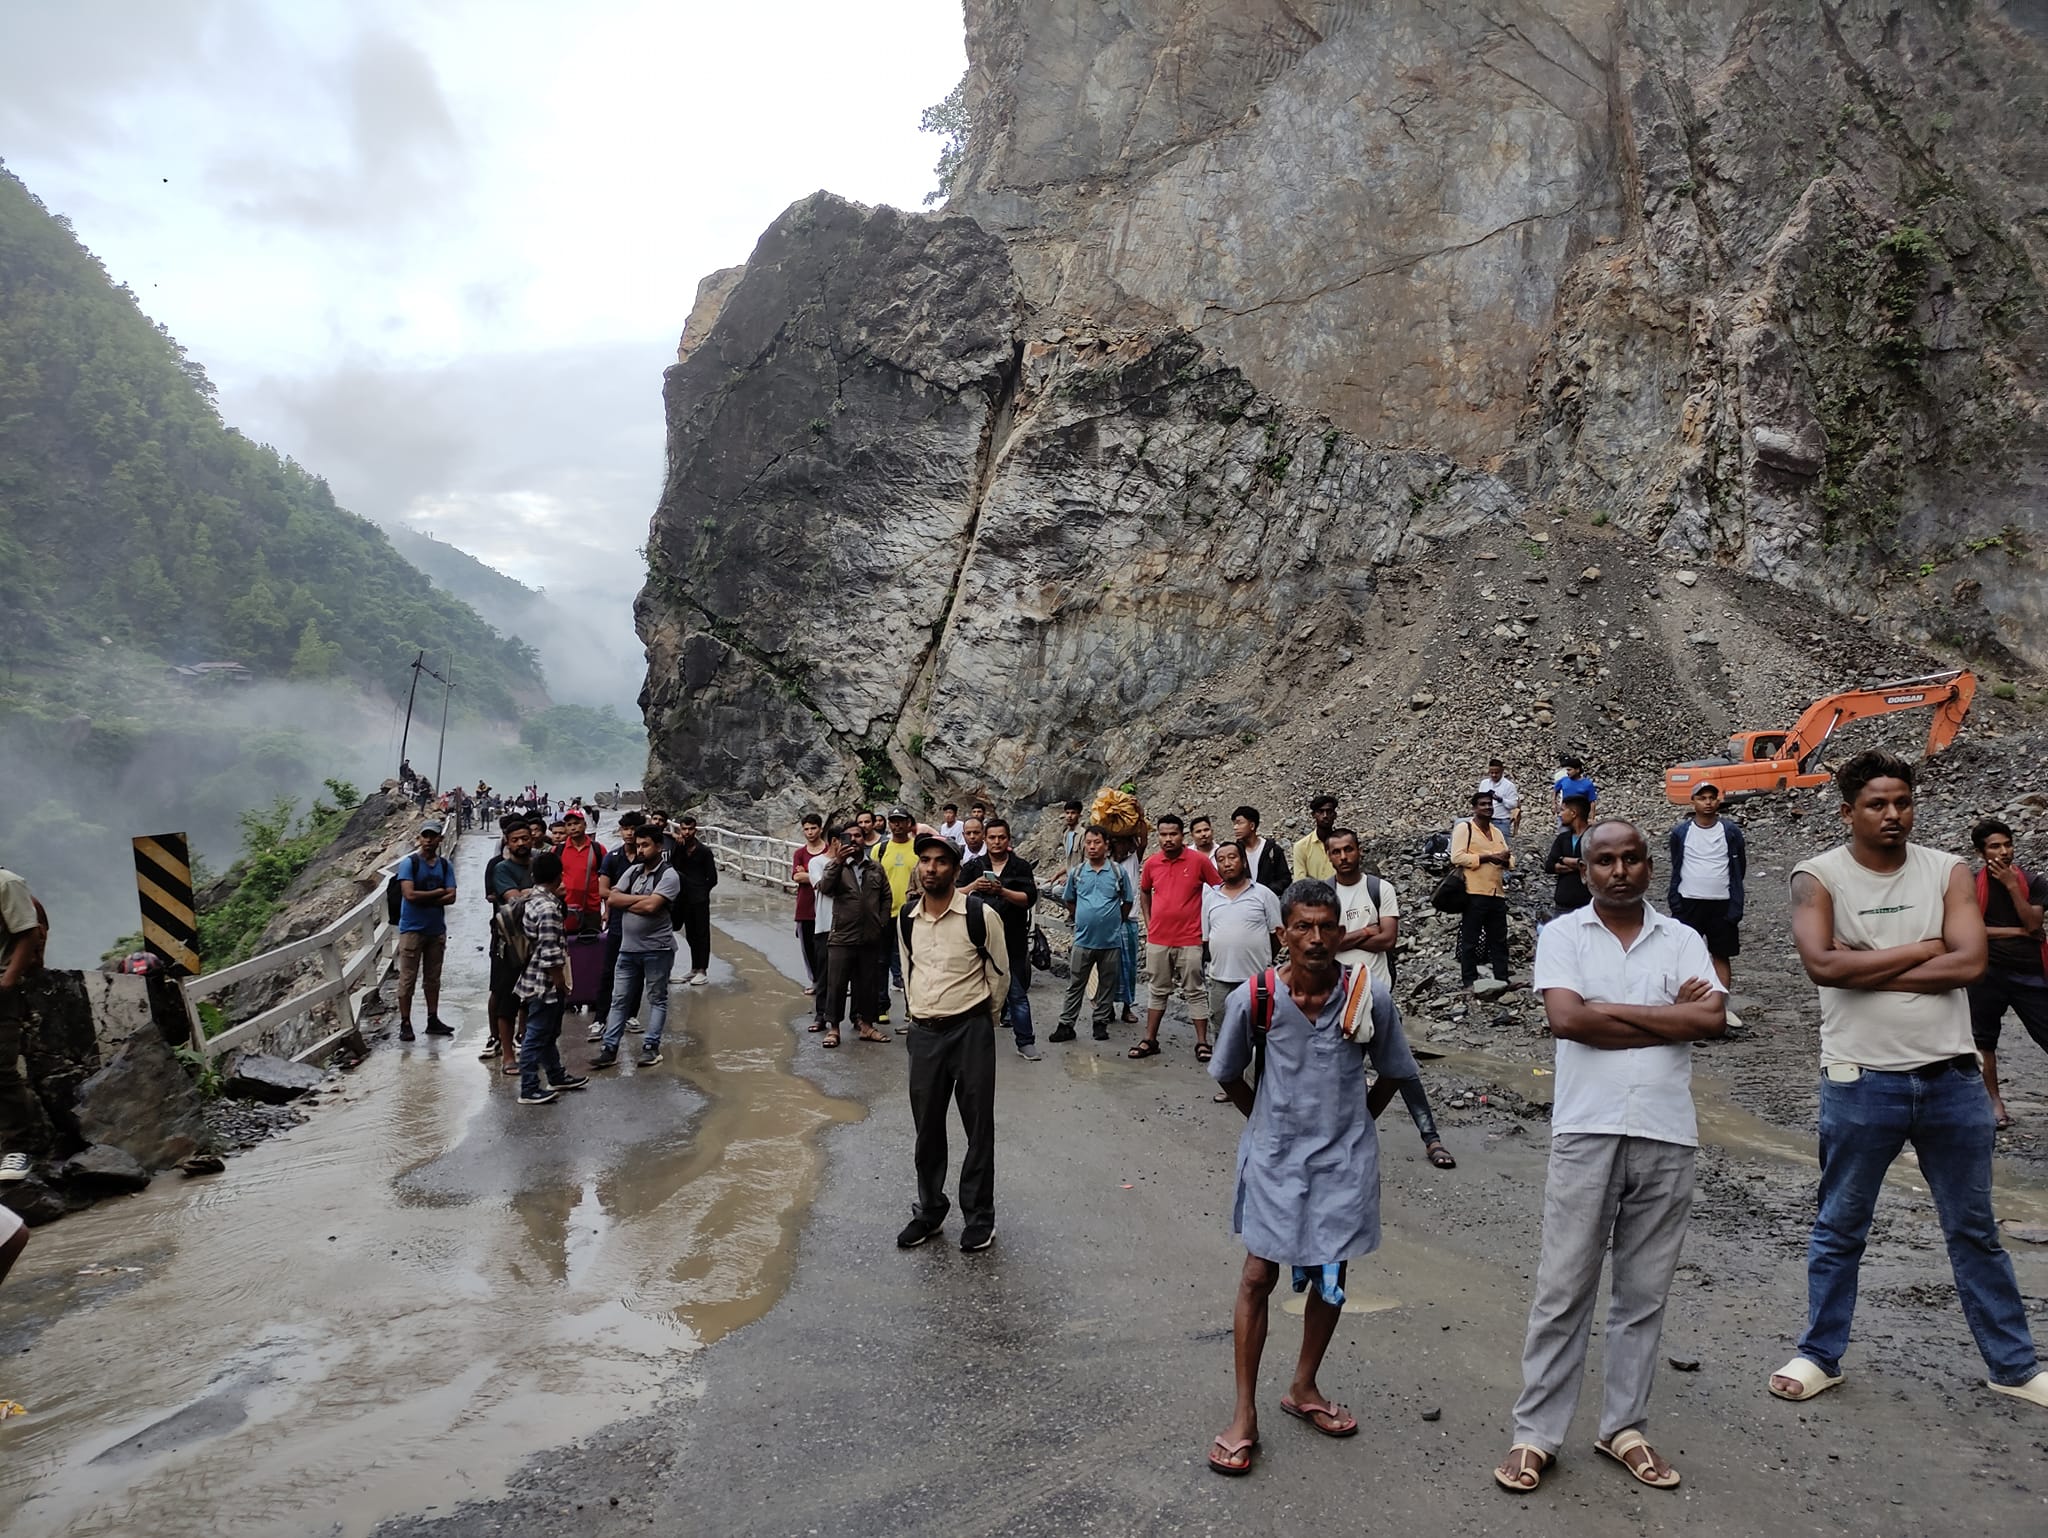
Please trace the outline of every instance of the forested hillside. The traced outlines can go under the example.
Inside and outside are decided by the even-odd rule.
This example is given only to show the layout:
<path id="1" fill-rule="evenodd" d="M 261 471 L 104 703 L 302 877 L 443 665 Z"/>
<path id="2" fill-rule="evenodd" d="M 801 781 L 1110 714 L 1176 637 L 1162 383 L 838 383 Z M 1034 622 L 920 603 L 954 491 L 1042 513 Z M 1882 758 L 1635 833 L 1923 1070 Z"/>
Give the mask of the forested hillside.
<path id="1" fill-rule="evenodd" d="M 20 181 L 0 168 L 0 662 L 13 668 L 105 642 L 126 643 L 170 661 L 234 660 L 261 677 L 334 678 L 388 693 L 404 689 L 407 666 L 420 648 L 460 669 L 466 706 L 488 719 L 513 721 L 522 702 L 540 703 L 544 688 L 533 651 L 492 628 L 400 557 L 377 526 L 338 507 L 323 480 L 222 423 L 205 372 L 102 266 Z"/>

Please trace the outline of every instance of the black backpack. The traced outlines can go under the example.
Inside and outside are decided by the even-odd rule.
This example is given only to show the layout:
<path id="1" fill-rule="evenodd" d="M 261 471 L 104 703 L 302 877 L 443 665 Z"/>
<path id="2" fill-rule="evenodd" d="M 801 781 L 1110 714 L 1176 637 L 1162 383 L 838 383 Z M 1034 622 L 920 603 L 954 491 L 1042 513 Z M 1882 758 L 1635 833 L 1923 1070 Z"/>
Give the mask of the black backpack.
<path id="1" fill-rule="evenodd" d="M 986 906 L 981 899 L 969 896 L 965 915 L 968 938 L 986 968 L 994 963 L 987 947 L 987 929 Z M 902 908 L 899 918 L 902 958 L 906 981 L 914 967 L 913 940 L 915 925 L 915 911 L 922 899 L 914 895 Z"/>
<path id="2" fill-rule="evenodd" d="M 401 921 L 403 902 L 403 868 L 411 861 L 414 881 L 419 878 L 418 854 L 415 852 L 404 857 L 388 882 L 385 890 L 387 915 L 389 923 L 396 924 Z M 447 864 L 444 857 L 437 857 L 438 863 Z M 447 866 L 451 878 L 453 874 L 452 864 Z M 488 889 L 488 870 L 485 883 Z"/>

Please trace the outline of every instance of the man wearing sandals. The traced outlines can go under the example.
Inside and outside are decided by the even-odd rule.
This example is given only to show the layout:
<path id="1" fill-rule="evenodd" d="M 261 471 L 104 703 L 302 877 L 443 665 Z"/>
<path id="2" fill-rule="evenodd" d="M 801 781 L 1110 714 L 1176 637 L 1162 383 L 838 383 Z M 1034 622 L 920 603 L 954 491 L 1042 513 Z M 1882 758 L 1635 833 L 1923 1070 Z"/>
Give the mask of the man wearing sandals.
<path id="1" fill-rule="evenodd" d="M 1591 906 L 1557 916 L 1539 932 L 1533 979 L 1556 1042 L 1552 1145 L 1545 1186 L 1541 1254 L 1525 1345 L 1513 1445 L 1493 1477 L 1516 1494 L 1534 1491 L 1563 1444 L 1577 1406 L 1604 1255 L 1611 1244 L 1613 1260 L 1598 1451 L 1620 1462 L 1640 1483 L 1665 1490 L 1681 1479 L 1642 1434 L 1669 1292 L 1693 1203 L 1697 1128 L 1690 1086 L 1692 1043 L 1724 1034 L 1724 994 L 1701 936 L 1645 902 L 1652 869 L 1648 845 L 1637 827 L 1621 819 L 1602 819 L 1586 832 L 1580 846 Z"/>
<path id="2" fill-rule="evenodd" d="M 1238 1151 L 1232 1227 L 1248 1250 L 1233 1311 L 1237 1397 L 1232 1423 L 1208 1448 L 1211 1469 L 1228 1476 L 1248 1473 L 1260 1442 L 1255 1383 L 1267 1335 L 1269 1299 L 1284 1266 L 1291 1267 L 1294 1290 L 1307 1292 L 1302 1348 L 1281 1409 L 1327 1437 L 1348 1437 L 1358 1430 L 1357 1419 L 1321 1391 L 1316 1377 L 1340 1316 L 1347 1261 L 1378 1249 L 1380 1238 L 1378 1147 L 1374 1118 L 1417 1069 L 1390 994 L 1362 969 L 1344 969 L 1335 957 L 1343 932 L 1339 898 L 1328 882 L 1294 881 L 1280 900 L 1288 967 L 1262 971 L 1230 995 L 1209 1071 L 1248 1120 Z M 1242 1077 L 1257 1056 L 1260 1060 L 1255 1091 Z M 1367 1087 L 1368 1062 L 1379 1077 Z"/>
<path id="3" fill-rule="evenodd" d="M 1820 1000 L 1820 1204 L 1808 1251 L 1809 1318 L 1795 1357 L 1768 1380 L 1772 1395 L 1801 1402 L 1841 1383 L 1863 1253 L 1884 1176 L 1909 1140 L 1934 1201 L 1962 1306 L 1996 1391 L 2048 1409 L 2048 1374 L 2041 1371 L 2010 1257 L 2002 1249 L 1991 1200 L 1994 1115 L 1973 1049 L 1967 989 L 1987 968 L 1987 933 L 1971 873 L 1960 858 L 1909 842 L 1914 820 L 1914 767 L 1888 754 L 1867 751 L 1846 762 L 1836 774 L 1849 841 L 1795 867 L 1791 885 L 1795 944 Z"/>

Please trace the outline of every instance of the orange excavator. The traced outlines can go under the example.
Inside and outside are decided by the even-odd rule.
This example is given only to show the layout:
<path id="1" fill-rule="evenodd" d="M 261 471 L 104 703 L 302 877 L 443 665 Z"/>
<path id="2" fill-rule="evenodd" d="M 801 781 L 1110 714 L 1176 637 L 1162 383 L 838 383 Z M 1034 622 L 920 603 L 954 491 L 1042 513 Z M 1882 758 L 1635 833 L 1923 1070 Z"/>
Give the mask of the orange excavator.
<path id="1" fill-rule="evenodd" d="M 1699 784 L 1711 782 L 1728 798 L 1815 787 L 1828 783 L 1832 772 L 1821 764 L 1821 754 L 1838 728 L 1851 722 L 1908 710 L 1935 710 L 1924 753 L 1929 757 L 1948 747 L 1959 733 L 1977 688 L 1976 675 L 1965 668 L 1948 672 L 1830 694 L 1809 706 L 1790 730 L 1743 732 L 1729 739 L 1728 757 L 1678 765 L 1666 770 L 1665 787 L 1668 801 L 1684 805 Z"/>

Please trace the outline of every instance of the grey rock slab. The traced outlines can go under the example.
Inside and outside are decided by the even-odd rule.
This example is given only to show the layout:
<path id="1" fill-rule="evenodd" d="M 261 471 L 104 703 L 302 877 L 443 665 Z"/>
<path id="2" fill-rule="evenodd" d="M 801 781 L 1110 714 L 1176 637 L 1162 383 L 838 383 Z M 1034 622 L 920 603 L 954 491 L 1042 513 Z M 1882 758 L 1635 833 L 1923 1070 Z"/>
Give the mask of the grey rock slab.
<path id="1" fill-rule="evenodd" d="M 189 1074 L 154 1030 L 145 1030 L 130 1038 L 108 1064 L 80 1087 L 76 1104 L 77 1123 L 84 1140 L 122 1149 L 146 1169 L 155 1170 L 175 1165 L 208 1146 L 204 1104 Z"/>
<path id="2" fill-rule="evenodd" d="M 223 1087 L 227 1095 L 280 1105 L 303 1096 L 318 1088 L 324 1077 L 322 1070 L 266 1054 L 244 1053 L 237 1056 L 227 1070 Z"/>
<path id="3" fill-rule="evenodd" d="M 151 1175 L 134 1157 L 121 1149 L 96 1143 L 70 1157 L 60 1167 L 59 1176 L 66 1184 L 76 1186 L 92 1194 L 126 1193 L 141 1190 L 150 1183 Z"/>

